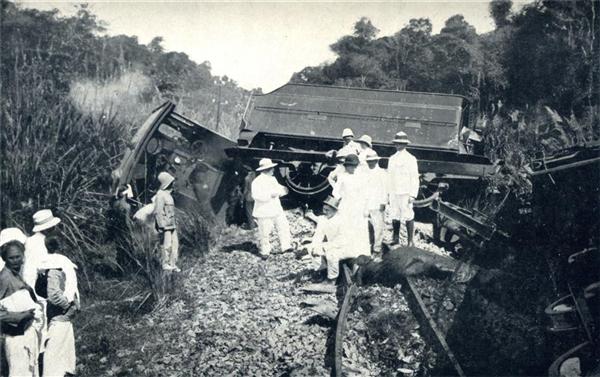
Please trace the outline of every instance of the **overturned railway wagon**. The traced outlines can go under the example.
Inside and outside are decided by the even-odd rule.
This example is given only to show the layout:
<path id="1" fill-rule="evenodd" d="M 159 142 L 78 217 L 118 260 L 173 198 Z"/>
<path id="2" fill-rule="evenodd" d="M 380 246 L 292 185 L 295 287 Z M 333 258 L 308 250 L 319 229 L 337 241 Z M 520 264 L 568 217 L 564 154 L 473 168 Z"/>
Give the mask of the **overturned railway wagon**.
<path id="1" fill-rule="evenodd" d="M 156 177 L 159 171 L 168 170 L 177 177 L 176 205 L 187 210 L 196 209 L 208 216 L 222 216 L 228 196 L 235 186 L 240 184 L 246 169 L 255 167 L 260 158 L 267 157 L 279 163 L 276 175 L 292 192 L 296 201 L 307 201 L 324 197 L 331 190 L 326 176 L 335 166 L 335 160 L 326 152 L 342 148 L 341 132 L 344 128 L 351 127 L 356 135 L 369 134 L 373 139 L 373 148 L 383 157 L 381 164 L 385 167 L 389 156 L 395 151 L 391 141 L 397 131 L 405 131 L 412 142 L 408 149 L 417 157 L 423 184 L 433 189 L 442 181 L 450 184 L 449 200 L 467 195 L 478 189 L 483 177 L 494 172 L 494 165 L 485 157 L 475 154 L 479 146 L 472 139 L 460 137 L 466 135 L 469 103 L 463 97 L 454 95 L 377 90 L 294 84 L 288 84 L 270 93 L 251 97 L 242 120 L 237 141 L 232 140 L 175 112 L 175 105 L 168 102 L 156 109 L 136 133 L 118 169 L 113 172 L 114 189 L 120 185 L 133 184 L 134 192 L 140 202 L 147 203 L 156 189 Z"/>
<path id="2" fill-rule="evenodd" d="M 453 95 L 296 84 L 288 84 L 267 94 L 252 96 L 242 119 L 237 146 L 226 151 L 229 156 L 247 161 L 268 157 L 281 163 L 279 176 L 295 195 L 305 198 L 320 196 L 328 191 L 329 187 L 326 177 L 336 163 L 324 153 L 342 148 L 341 134 L 344 128 L 351 128 L 357 137 L 365 133 L 373 138 L 373 147 L 383 159 L 383 166 L 387 166 L 387 158 L 395 152 L 391 140 L 398 131 L 405 131 L 412 142 L 408 149 L 418 158 L 419 170 L 424 176 L 424 182 L 433 186 L 444 180 L 459 184 L 476 181 L 493 171 L 493 166 L 487 158 L 473 153 L 481 148 L 470 139 L 465 137 L 468 123 L 469 103 L 464 97 Z"/>

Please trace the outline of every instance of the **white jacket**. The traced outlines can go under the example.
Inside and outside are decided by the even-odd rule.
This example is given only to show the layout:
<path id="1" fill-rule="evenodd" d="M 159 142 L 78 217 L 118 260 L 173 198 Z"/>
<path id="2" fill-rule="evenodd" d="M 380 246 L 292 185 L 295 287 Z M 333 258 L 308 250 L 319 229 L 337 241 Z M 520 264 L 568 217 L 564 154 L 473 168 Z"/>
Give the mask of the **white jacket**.
<path id="1" fill-rule="evenodd" d="M 360 164 L 366 165 L 367 164 L 366 160 L 367 156 L 370 152 L 374 152 L 375 151 L 371 148 L 367 148 L 363 150 L 362 147 L 358 156 Z"/>
<path id="2" fill-rule="evenodd" d="M 335 168 L 329 174 L 327 178 L 329 183 L 334 190 L 338 182 L 339 177 L 342 175 L 346 174 L 344 166 L 341 164 L 337 164 Z"/>
<path id="3" fill-rule="evenodd" d="M 344 145 L 337 153 L 338 156 L 343 155 L 353 154 L 360 155 L 360 154 L 362 150 L 361 146 L 356 142 L 352 139 L 348 144 Z"/>
<path id="4" fill-rule="evenodd" d="M 279 197 L 287 194 L 287 190 L 284 186 L 280 185 L 275 177 L 264 174 L 259 174 L 259 177 L 255 178 L 251 185 L 251 189 L 252 197 L 255 202 L 252 217 L 259 218 L 275 217 L 283 213 L 283 209 L 281 205 Z M 272 194 L 276 194 L 276 197 L 272 197 Z"/>
<path id="5" fill-rule="evenodd" d="M 338 215 L 348 215 L 358 221 L 358 217 L 366 217 L 368 213 L 367 210 L 367 186 L 370 184 L 366 181 L 367 177 L 359 172 L 358 168 L 354 174 L 345 173 L 339 176 L 337 182 L 332 191 L 332 196 L 337 199 L 340 199 L 338 211 Z"/>
<path id="6" fill-rule="evenodd" d="M 370 170 L 368 167 L 364 170 L 365 181 L 367 182 L 366 188 L 367 192 L 367 206 L 369 210 L 373 210 L 380 209 L 381 205 L 387 203 L 388 197 L 388 175 L 386 171 L 378 166 Z"/>
<path id="7" fill-rule="evenodd" d="M 26 240 L 25 245 L 24 261 L 21 272 L 21 275 L 25 283 L 27 284 L 34 289 L 37 278 L 37 272 L 39 265 L 48 257 L 48 252 L 45 243 L 45 235 L 39 232 L 35 233 Z"/>
<path id="8" fill-rule="evenodd" d="M 43 269 L 60 269 L 65 275 L 64 295 L 67 299 L 67 301 L 72 302 L 79 299 L 79 295 L 76 272 L 77 266 L 67 257 L 63 255 L 55 253 L 48 254 L 44 261 L 39 264 L 38 268 Z"/>
<path id="9" fill-rule="evenodd" d="M 348 228 L 338 213 L 329 219 L 325 216 L 319 216 L 316 228 L 312 239 L 311 246 L 313 255 L 325 255 L 326 258 L 335 260 L 338 259 L 355 258 L 361 255 L 369 255 L 368 250 L 360 247 L 353 236 L 353 230 Z"/>
<path id="10" fill-rule="evenodd" d="M 415 157 L 406 150 L 399 151 L 390 157 L 388 165 L 389 187 L 389 193 L 400 195 L 404 194 L 416 198 L 419 190 L 419 175 L 417 161 Z"/>

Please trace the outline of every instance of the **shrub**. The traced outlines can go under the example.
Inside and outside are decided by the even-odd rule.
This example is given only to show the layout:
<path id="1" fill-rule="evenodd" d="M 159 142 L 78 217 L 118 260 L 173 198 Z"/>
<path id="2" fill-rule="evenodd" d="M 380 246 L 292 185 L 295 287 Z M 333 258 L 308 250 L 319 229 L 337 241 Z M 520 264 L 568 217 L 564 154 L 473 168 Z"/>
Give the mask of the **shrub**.
<path id="1" fill-rule="evenodd" d="M 74 253 L 73 257 L 80 263 L 85 262 L 85 251 L 99 246 L 98 234 L 103 234 L 105 220 L 103 211 L 109 198 L 110 172 L 119 158 L 123 142 L 128 134 L 126 125 L 120 123 L 114 118 L 83 116 L 64 96 L 50 100 L 36 91 L 36 82 L 30 81 L 28 86 L 19 86 L 2 102 L 0 110 L 2 115 L 2 132 L 0 136 L 1 156 L 1 171 L 0 226 L 16 225 L 27 230 L 31 229 L 31 215 L 40 208 L 51 208 L 62 220 L 62 229 Z"/>

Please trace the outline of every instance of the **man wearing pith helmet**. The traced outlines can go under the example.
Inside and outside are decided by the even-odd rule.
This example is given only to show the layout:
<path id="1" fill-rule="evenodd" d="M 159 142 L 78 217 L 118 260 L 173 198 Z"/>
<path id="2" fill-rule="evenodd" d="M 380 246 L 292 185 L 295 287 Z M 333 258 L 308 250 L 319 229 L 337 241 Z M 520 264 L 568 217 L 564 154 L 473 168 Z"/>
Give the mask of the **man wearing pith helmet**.
<path id="1" fill-rule="evenodd" d="M 29 286 L 34 287 L 37 279 L 37 267 L 49 255 L 45 243 L 45 238 L 56 229 L 56 226 L 61 222 L 60 218 L 54 216 L 50 209 L 42 209 L 33 214 L 33 235 L 28 238 L 25 243 L 24 261 L 21 274 L 23 279 Z"/>
<path id="2" fill-rule="evenodd" d="M 413 240 L 414 230 L 414 218 L 413 203 L 418 194 L 419 186 L 419 175 L 417 161 L 415 157 L 406 150 L 406 146 L 410 144 L 407 134 L 401 131 L 397 133 L 392 141 L 396 148 L 397 152 L 390 157 L 388 165 L 389 185 L 389 200 L 393 229 L 393 239 L 392 244 L 399 244 L 399 235 L 401 222 L 406 222 L 408 246 L 414 246 Z"/>
<path id="3" fill-rule="evenodd" d="M 355 258 L 363 254 L 356 247 L 354 237 L 348 233 L 348 225 L 344 220 L 344 218 L 338 215 L 338 208 L 339 200 L 329 196 L 323 203 L 323 215 L 319 217 L 311 243 L 311 252 L 312 256 L 317 257 L 315 269 L 319 270 L 327 268 L 327 279 L 325 283 L 329 285 L 335 285 L 335 281 L 339 275 L 339 262 L 343 260 Z"/>
<path id="4" fill-rule="evenodd" d="M 332 196 L 340 201 L 338 208 L 338 215 L 345 226 L 345 231 L 348 237 L 353 240 L 352 247 L 361 255 L 369 255 L 370 251 L 368 227 L 367 193 L 365 180 L 362 174 L 358 173 L 359 159 L 357 155 L 353 154 L 348 154 L 343 162 L 345 173 L 340 176 L 332 191 Z"/>
<path id="5" fill-rule="evenodd" d="M 342 133 L 342 137 L 344 145 L 337 153 L 337 155 L 360 154 L 361 147 L 354 141 L 354 135 L 353 131 L 349 128 L 345 128 Z"/>
<path id="6" fill-rule="evenodd" d="M 384 218 L 385 208 L 388 201 L 388 183 L 386 171 L 380 168 L 378 164 L 380 159 L 376 151 L 370 150 L 365 159 L 368 167 L 363 174 L 365 180 L 369 185 L 365 188 L 367 192 L 367 205 L 369 217 L 369 228 L 371 248 L 374 253 L 380 253 L 381 249 L 385 225 Z"/>
<path id="7" fill-rule="evenodd" d="M 155 207 L 154 212 L 155 222 L 155 226 L 161 236 L 162 244 L 162 266 L 164 270 L 179 272 L 181 271 L 176 265 L 179 253 L 179 243 L 175 215 L 175 204 L 172 195 L 173 188 L 176 178 L 168 172 L 164 171 L 157 176 L 160 186 L 153 200 Z"/>
<path id="8" fill-rule="evenodd" d="M 374 152 L 372 148 L 372 138 L 368 135 L 365 134 L 360 137 L 356 142 L 360 147 L 360 152 L 358 155 L 361 164 L 365 166 L 366 166 L 366 157 L 370 152 Z"/>
<path id="9" fill-rule="evenodd" d="M 288 194 L 287 188 L 279 184 L 277 180 L 274 176 L 274 168 L 278 165 L 267 158 L 264 158 L 259 161 L 259 166 L 256 170 L 259 174 L 254 180 L 251 185 L 251 193 L 254 200 L 253 216 L 257 222 L 261 257 L 266 260 L 271 252 L 270 235 L 274 225 L 277 229 L 282 251 L 289 251 L 292 249 L 290 231 L 288 222 L 280 202 L 280 197 Z"/>

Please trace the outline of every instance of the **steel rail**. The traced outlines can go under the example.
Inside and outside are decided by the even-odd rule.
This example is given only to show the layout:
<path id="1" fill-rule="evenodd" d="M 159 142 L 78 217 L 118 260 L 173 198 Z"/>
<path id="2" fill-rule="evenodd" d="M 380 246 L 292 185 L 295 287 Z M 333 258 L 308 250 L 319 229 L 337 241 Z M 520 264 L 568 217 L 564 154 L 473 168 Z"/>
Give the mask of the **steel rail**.
<path id="1" fill-rule="evenodd" d="M 433 333 L 433 338 L 438 346 L 442 349 L 450 361 L 457 373 L 458 377 L 464 377 L 466 376 L 460 364 L 448 344 L 444 335 L 437 325 L 426 306 L 415 284 L 415 279 L 407 276 L 404 280 L 403 289 L 407 294 L 406 297 L 412 312 L 415 316 L 422 327 L 428 329 L 430 333 Z"/>
<path id="2" fill-rule="evenodd" d="M 334 359 L 333 372 L 336 377 L 343 377 L 343 343 L 346 326 L 347 318 L 354 296 L 358 288 L 355 283 L 351 283 L 345 293 L 341 308 L 339 310 L 336 322 L 334 349 Z"/>

